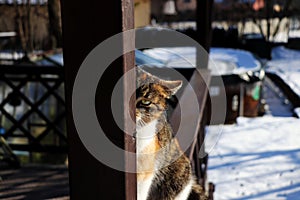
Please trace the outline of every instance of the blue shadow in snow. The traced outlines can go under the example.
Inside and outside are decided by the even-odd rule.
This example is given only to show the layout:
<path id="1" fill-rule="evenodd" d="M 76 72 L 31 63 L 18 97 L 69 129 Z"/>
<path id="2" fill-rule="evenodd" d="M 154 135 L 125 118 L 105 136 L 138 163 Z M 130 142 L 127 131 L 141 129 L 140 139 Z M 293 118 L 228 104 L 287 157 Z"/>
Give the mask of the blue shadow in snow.
<path id="1" fill-rule="evenodd" d="M 207 169 L 212 170 L 225 167 L 232 167 L 236 166 L 240 164 L 247 164 L 250 166 L 254 164 L 250 161 L 255 161 L 259 159 L 263 159 L 272 157 L 277 156 L 286 156 L 288 157 L 290 161 L 289 162 L 293 163 L 299 166 L 299 167 L 293 167 L 294 170 L 300 168 L 300 153 L 300 149 L 292 149 L 294 150 L 276 151 L 259 152 L 249 153 L 231 153 L 222 155 L 222 157 L 226 158 L 227 157 L 234 157 L 236 161 L 213 166 L 211 166 Z M 269 195 L 273 193 L 277 193 L 278 198 L 279 199 L 295 200 L 299 200 L 300 198 L 300 183 L 297 183 L 287 186 L 275 189 L 271 189 L 267 191 L 259 192 L 261 193 L 246 196 L 233 199 L 235 200 L 239 200 L 258 199 L 264 199 L 264 196 Z M 251 158 L 244 160 L 240 160 L 238 159 L 245 156 L 252 156 Z M 287 192 L 291 190 L 296 190 L 298 191 L 289 193 Z M 214 157 L 210 157 L 210 159 L 218 157 L 219 156 L 212 156 Z"/>
<path id="2" fill-rule="evenodd" d="M 246 200 L 255 198 L 259 199 L 263 199 L 263 196 L 274 193 L 283 192 L 287 190 L 295 189 L 296 188 L 300 188 L 300 183 L 298 183 L 296 184 L 279 188 L 262 192 L 254 195 L 245 196 L 240 198 L 236 198 L 232 200 Z M 295 192 L 297 193 L 293 193 L 285 195 L 278 195 L 278 197 L 280 197 L 281 200 L 283 196 L 284 197 L 289 200 L 298 200 L 300 196 L 300 191 Z"/>
<path id="3" fill-rule="evenodd" d="M 276 151 L 259 152 L 249 153 L 233 153 L 221 155 L 223 157 L 235 157 L 236 159 L 236 161 L 228 163 L 223 163 L 219 165 L 215 165 L 211 166 L 208 167 L 208 170 L 213 170 L 215 169 L 227 167 L 234 166 L 256 160 L 260 159 L 269 158 L 273 156 L 285 155 L 289 157 L 294 163 L 300 165 L 300 149 L 292 149 L 294 150 Z M 239 157 L 243 157 L 246 156 L 252 156 L 254 157 L 244 160 L 239 160 Z M 208 158 L 211 159 L 215 158 L 220 156 L 212 156 Z"/>

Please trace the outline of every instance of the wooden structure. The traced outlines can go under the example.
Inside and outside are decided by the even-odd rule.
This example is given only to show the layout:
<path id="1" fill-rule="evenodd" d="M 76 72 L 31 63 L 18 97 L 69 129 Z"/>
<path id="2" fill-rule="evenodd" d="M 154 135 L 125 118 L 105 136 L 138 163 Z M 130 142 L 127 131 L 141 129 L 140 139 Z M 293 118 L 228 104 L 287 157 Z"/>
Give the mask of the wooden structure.
<path id="1" fill-rule="evenodd" d="M 4 129 L 3 138 L 11 140 L 10 146 L 13 150 L 57 153 L 67 153 L 67 137 L 64 130 L 65 122 L 65 106 L 64 97 L 62 92 L 64 79 L 64 75 L 62 66 L 45 66 L 23 65 L 0 65 L 0 80 L 2 93 L 1 95 L 3 99 L 0 104 L 1 118 L 1 125 Z M 54 115 L 49 114 L 51 109 L 57 114 Z M 17 108 L 22 107 L 22 111 L 16 112 Z M 21 140 L 22 142 L 18 143 L 17 140 Z M 11 112 L 8 110 L 14 110 Z M 38 131 L 33 130 L 38 129 Z"/>
<path id="2" fill-rule="evenodd" d="M 193 137 L 194 139 L 191 145 L 185 153 L 191 161 L 192 163 L 193 170 L 196 174 L 199 183 L 205 188 L 206 183 L 206 179 L 207 161 L 208 157 L 203 155 L 205 155 L 205 148 L 203 143 L 205 135 L 205 131 L 204 129 L 208 119 L 208 105 L 206 100 L 208 97 L 208 89 L 206 84 L 210 82 L 210 75 L 208 70 L 203 69 L 199 71 L 195 70 L 190 80 L 191 87 L 186 87 L 181 97 L 181 103 L 188 105 L 185 112 L 194 114 L 184 117 L 181 122 L 179 121 L 181 112 L 179 106 L 176 107 L 172 115 L 170 120 L 172 127 L 176 129 L 179 123 L 183 126 L 185 133 L 194 135 Z M 196 109 L 193 103 L 191 103 L 190 99 L 192 95 L 196 90 L 197 99 L 199 107 L 199 113 L 197 114 L 192 111 Z M 196 127 L 189 122 L 192 119 L 197 119 Z"/>
<path id="3" fill-rule="evenodd" d="M 104 6 L 103 2 L 94 0 L 89 0 L 85 3 L 74 1 L 62 1 L 62 9 L 65 71 L 66 77 L 66 90 L 67 122 L 69 146 L 70 186 L 70 195 L 71 199 L 123 199 L 132 200 L 136 199 L 136 175 L 133 173 L 127 173 L 115 170 L 101 163 L 90 154 L 81 142 L 75 127 L 72 111 L 72 90 L 76 76 L 82 62 L 93 48 L 106 39 L 116 34 L 134 28 L 133 15 L 133 11 L 134 5 L 132 0 L 115 0 L 107 1 Z M 114 122 L 110 108 L 110 96 L 115 84 L 124 73 L 134 67 L 134 53 L 128 53 L 113 62 L 106 71 L 99 86 L 95 97 L 96 111 L 100 123 L 110 134 L 106 136 L 117 145 L 127 151 L 134 152 L 135 148 L 135 143 L 134 138 L 120 130 Z M 204 129 L 207 107 L 207 93 L 208 89 L 204 81 L 199 75 L 196 70 L 190 81 L 198 96 L 200 115 L 194 116 L 200 124 L 192 131 L 195 135 L 195 139 L 192 146 L 187 153 L 193 161 L 193 165 L 196 172 L 202 183 L 205 183 L 205 171 L 206 163 L 205 159 L 199 160 L 198 153 L 205 150 L 200 148 L 204 138 Z M 123 82 L 123 97 L 119 101 L 119 105 L 123 106 L 124 114 L 123 120 L 125 131 L 131 132 L 136 127 L 127 127 L 130 116 L 124 115 L 129 111 L 134 114 L 135 106 L 133 102 L 129 105 L 125 104 L 124 100 L 135 87 L 135 78 L 127 79 Z M 206 6 L 204 7 L 198 7 L 200 13 L 205 13 L 204 17 L 198 19 L 198 25 L 203 26 L 199 28 L 199 34 L 205 38 L 198 39 L 207 49 L 209 38 L 210 25 L 207 21 L 207 17 L 211 10 L 211 7 Z M 134 167 L 136 160 L 132 160 L 124 155 L 122 159 L 124 162 L 124 169 Z M 124 39 L 119 44 L 120 48 L 124 47 L 125 43 L 134 43 L 134 38 Z M 175 110 L 173 117 L 173 122 L 175 125 L 180 112 Z M 183 101 L 188 100 L 189 91 L 183 91 Z M 199 0 L 198 3 L 204 1 L 209 5 L 210 0 Z M 209 72 L 205 70 L 206 78 L 209 79 Z M 100 86 L 105 84 L 105 88 Z M 201 68 L 205 68 L 204 64 Z"/>

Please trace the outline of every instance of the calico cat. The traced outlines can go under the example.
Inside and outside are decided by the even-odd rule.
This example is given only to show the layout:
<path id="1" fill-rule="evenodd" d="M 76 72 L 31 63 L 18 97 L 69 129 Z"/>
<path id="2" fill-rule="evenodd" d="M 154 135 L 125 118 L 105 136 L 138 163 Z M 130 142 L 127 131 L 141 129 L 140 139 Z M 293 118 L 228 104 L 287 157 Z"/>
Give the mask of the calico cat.
<path id="1" fill-rule="evenodd" d="M 195 183 L 192 173 L 191 163 L 182 151 L 177 141 L 173 136 L 173 131 L 167 120 L 166 112 L 167 110 L 167 99 L 171 98 L 181 87 L 183 81 L 171 81 L 163 80 L 137 67 L 137 80 L 136 107 L 136 126 L 137 170 L 137 200 L 206 200 L 207 198 L 201 186 Z"/>

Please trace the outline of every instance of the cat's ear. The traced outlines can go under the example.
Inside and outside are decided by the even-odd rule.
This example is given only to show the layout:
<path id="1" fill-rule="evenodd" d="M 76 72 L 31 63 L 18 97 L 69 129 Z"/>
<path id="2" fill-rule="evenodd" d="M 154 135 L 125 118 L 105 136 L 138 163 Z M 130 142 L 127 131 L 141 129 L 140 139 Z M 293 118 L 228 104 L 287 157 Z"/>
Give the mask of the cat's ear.
<path id="1" fill-rule="evenodd" d="M 168 90 L 170 94 L 169 98 L 173 95 L 175 95 L 177 91 L 181 88 L 182 84 L 182 81 L 180 80 L 172 81 L 168 80 L 164 80 L 157 77 L 149 73 L 138 67 L 136 67 L 137 77 L 137 87 L 139 87 L 146 83 L 157 83 L 165 86 Z"/>
<path id="2" fill-rule="evenodd" d="M 159 82 L 163 79 L 158 78 L 157 76 L 153 75 L 148 72 L 144 70 L 139 67 L 136 68 L 137 76 L 137 83 L 138 87 L 146 83 L 161 83 Z"/>
<path id="3" fill-rule="evenodd" d="M 175 95 L 178 90 L 182 87 L 182 82 L 181 80 L 171 81 L 163 80 L 165 81 L 161 81 L 161 84 L 167 87 L 171 94 L 171 95 Z"/>
<path id="4" fill-rule="evenodd" d="M 146 71 L 140 68 L 141 67 L 136 67 L 136 71 L 138 79 L 138 81 L 143 82 L 149 80 L 154 80 L 158 81 L 159 79 L 153 75 Z"/>

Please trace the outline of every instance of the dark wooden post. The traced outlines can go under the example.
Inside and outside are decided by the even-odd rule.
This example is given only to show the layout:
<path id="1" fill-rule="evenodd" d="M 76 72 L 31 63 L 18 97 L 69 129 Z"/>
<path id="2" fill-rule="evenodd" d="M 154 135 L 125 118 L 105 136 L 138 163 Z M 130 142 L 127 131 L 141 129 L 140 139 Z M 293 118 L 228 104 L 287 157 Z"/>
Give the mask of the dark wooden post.
<path id="1" fill-rule="evenodd" d="M 196 20 L 197 32 L 197 41 L 203 46 L 205 50 L 209 51 L 210 46 L 211 42 L 211 33 L 212 13 L 212 9 L 214 1 L 215 0 L 197 0 Z"/>
<path id="2" fill-rule="evenodd" d="M 197 0 L 196 19 L 196 24 L 197 30 L 196 28 L 197 37 L 196 39 L 199 44 L 201 44 L 204 49 L 208 52 L 210 47 L 211 41 L 211 33 L 212 13 L 212 9 L 214 1 L 215 0 Z M 197 50 L 197 67 L 200 68 L 207 68 L 207 66 L 208 58 L 204 55 L 200 53 L 202 51 Z"/>
<path id="3" fill-rule="evenodd" d="M 134 133 L 132 132 L 136 130 L 134 125 L 126 122 L 131 120 L 130 116 L 135 118 L 135 93 L 131 95 L 130 91 L 135 91 L 136 85 L 136 81 L 135 76 L 133 77 L 131 76 L 135 74 L 128 75 L 130 76 L 125 76 L 124 83 L 124 99 L 130 99 L 131 101 L 129 105 L 124 101 L 124 123 L 125 121 L 124 128 L 125 132 L 130 133 Z M 129 30 L 134 28 L 134 7 L 133 0 L 122 0 L 123 13 L 123 31 Z M 136 173 L 126 173 L 125 178 L 126 200 L 135 200 L 137 197 L 137 185 L 136 181 L 137 181 Z M 135 65 L 135 55 L 133 51 L 123 56 L 124 62 L 123 61 L 124 73 L 125 73 L 132 69 Z M 126 151 L 132 152 L 136 152 L 136 146 L 135 139 L 131 136 L 127 134 L 124 134 L 124 140 L 125 144 L 124 145 Z M 125 157 L 125 169 L 136 169 L 136 158 Z M 128 41 L 125 41 L 127 45 L 135 45 L 135 35 L 133 36 L 129 36 Z M 126 115 L 126 113 L 130 113 L 131 116 Z"/>
<path id="4" fill-rule="evenodd" d="M 208 66 L 208 55 L 211 44 L 211 33 L 212 15 L 212 11 L 214 0 L 197 0 L 196 21 L 197 31 L 197 36 L 196 41 L 206 50 L 207 54 L 203 53 L 203 51 L 197 49 L 197 56 L 196 60 L 197 68 L 199 68 L 205 72 L 207 77 L 206 78 L 210 77 L 210 72 L 207 70 Z M 195 159 L 200 159 L 195 162 L 197 174 L 200 182 L 203 187 L 204 187 L 207 180 L 207 174 L 206 176 L 208 155 L 204 157 L 205 153 L 205 147 L 204 143 L 205 137 L 205 125 L 207 125 L 208 120 L 210 116 L 210 98 L 208 95 L 202 99 L 206 102 L 204 104 L 205 108 L 201 120 L 201 125 L 198 131 L 198 138 L 197 145 L 198 143 L 198 148 L 194 155 Z M 211 186 L 207 189 L 209 189 L 209 200 L 213 199 L 213 193 L 211 190 Z M 210 185 L 214 185 L 211 182 Z"/>
<path id="5" fill-rule="evenodd" d="M 106 39 L 125 30 L 133 28 L 133 0 L 112 0 L 103 2 L 98 0 L 76 1 L 62 0 L 62 15 L 63 39 L 65 74 L 66 80 L 65 84 L 66 92 L 67 127 L 69 146 L 69 164 L 70 186 L 70 199 L 136 199 L 136 181 L 135 174 L 128 174 L 111 168 L 97 161 L 86 149 L 81 142 L 75 127 L 72 111 L 72 91 L 76 75 L 82 62 L 93 48 Z M 110 108 L 111 104 L 110 97 L 115 84 L 123 74 L 134 66 L 134 53 L 133 52 L 123 56 L 112 63 L 105 73 L 97 90 L 95 101 L 96 112 L 103 129 L 108 130 L 107 135 L 116 145 L 127 150 L 134 151 L 135 147 L 135 143 L 131 136 L 125 135 L 123 131 L 118 128 L 113 119 Z M 134 77 L 130 80 L 126 79 L 123 85 L 123 96 L 132 95 L 127 93 L 136 86 Z M 125 155 L 121 158 L 115 158 L 124 160 L 124 168 L 135 164 L 135 160 L 128 160 Z M 119 103 L 123 106 L 123 110 L 133 110 L 135 106 L 131 103 L 130 105 L 124 104 L 124 97 Z M 124 130 L 132 130 L 133 127 L 126 126 L 126 120 L 130 119 L 124 115 Z M 124 46 L 124 40 L 120 43 L 120 48 Z"/>

